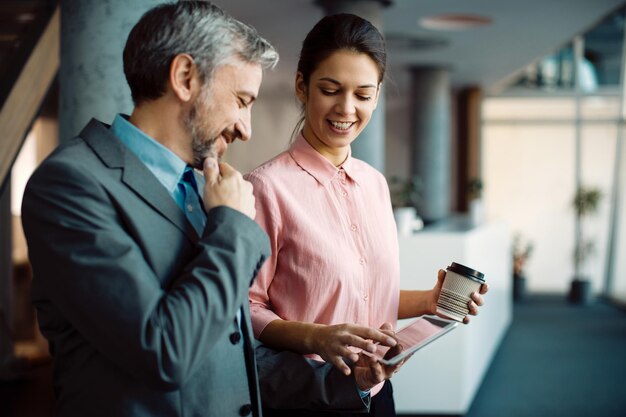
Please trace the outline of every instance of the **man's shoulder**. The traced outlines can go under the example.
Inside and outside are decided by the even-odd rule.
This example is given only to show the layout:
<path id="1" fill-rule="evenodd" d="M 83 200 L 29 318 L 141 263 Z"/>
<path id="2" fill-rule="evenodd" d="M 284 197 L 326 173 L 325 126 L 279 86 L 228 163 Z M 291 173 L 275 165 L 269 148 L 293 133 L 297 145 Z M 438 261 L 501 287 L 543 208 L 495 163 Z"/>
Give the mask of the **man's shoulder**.
<path id="1" fill-rule="evenodd" d="M 92 119 L 79 134 L 72 138 L 61 143 L 42 163 L 41 165 L 65 163 L 72 165 L 94 167 L 93 163 L 98 159 L 99 148 L 103 149 L 112 148 L 120 148 L 121 144 L 119 141 L 115 141 L 113 136 L 109 131 L 108 126 L 94 119 Z"/>
<path id="2" fill-rule="evenodd" d="M 89 126 L 95 121 L 93 119 L 80 134 L 72 138 L 61 143 L 42 161 L 33 174 L 33 180 L 49 180 L 51 176 L 59 177 L 60 176 L 69 175 L 73 172 L 80 173 L 84 175 L 100 168 L 104 166 L 102 159 L 94 149 L 93 145 L 88 142 L 91 140 L 99 140 L 102 147 L 114 146 L 116 145 L 107 143 L 112 141 L 102 140 L 88 130 Z M 103 128 L 106 129 L 106 125 L 102 124 Z"/>
<path id="3" fill-rule="evenodd" d="M 81 137 L 75 137 L 58 145 L 49 156 L 44 159 L 38 167 L 37 171 L 47 170 L 53 167 L 64 166 L 90 166 L 93 162 L 93 153 Z"/>

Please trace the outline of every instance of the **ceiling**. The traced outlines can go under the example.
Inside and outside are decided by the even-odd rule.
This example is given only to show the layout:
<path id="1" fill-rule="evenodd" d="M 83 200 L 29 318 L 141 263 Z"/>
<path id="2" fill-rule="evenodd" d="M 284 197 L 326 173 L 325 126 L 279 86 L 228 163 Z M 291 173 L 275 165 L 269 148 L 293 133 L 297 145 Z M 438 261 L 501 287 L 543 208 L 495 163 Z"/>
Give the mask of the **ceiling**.
<path id="1" fill-rule="evenodd" d="M 622 0 L 392 0 L 391 5 L 382 10 L 383 31 L 388 39 L 388 60 L 390 80 L 402 90 L 409 78 L 407 69 L 411 66 L 431 65 L 449 68 L 452 83 L 455 87 L 480 86 L 488 92 L 496 91 L 527 65 L 562 46 L 576 35 L 587 31 L 611 12 L 626 3 Z M 276 70 L 267 74 L 264 89 L 287 88 L 290 92 L 300 46 L 307 32 L 324 15 L 314 0 L 214 0 L 217 4 L 238 18 L 256 27 L 260 33 L 276 45 L 281 55 L 281 62 Z M 43 26 L 41 21 L 48 18 L 57 0 L 0 0 L 0 98 L 13 77 L 16 65 L 34 36 Z M 478 15 L 490 18 L 493 22 L 487 26 L 462 31 L 434 30 L 422 27 L 417 23 L 420 19 L 449 13 Z"/>
<path id="2" fill-rule="evenodd" d="M 383 31 L 388 40 L 388 61 L 391 79 L 402 90 L 408 79 L 407 67 L 425 65 L 449 68 L 452 83 L 455 87 L 479 86 L 488 92 L 496 91 L 518 74 L 524 67 L 564 45 L 575 36 L 590 29 L 610 13 L 626 3 L 622 0 L 393 0 L 391 5 L 382 11 Z M 301 43 L 308 31 L 324 14 L 313 0 L 214 0 L 223 8 L 238 18 L 254 26 L 265 37 L 277 46 L 282 59 L 279 68 L 266 76 L 266 87 L 291 86 Z M 452 13 L 478 15 L 490 18 L 493 22 L 487 26 L 459 31 L 425 29 L 417 23 L 422 18 Z"/>

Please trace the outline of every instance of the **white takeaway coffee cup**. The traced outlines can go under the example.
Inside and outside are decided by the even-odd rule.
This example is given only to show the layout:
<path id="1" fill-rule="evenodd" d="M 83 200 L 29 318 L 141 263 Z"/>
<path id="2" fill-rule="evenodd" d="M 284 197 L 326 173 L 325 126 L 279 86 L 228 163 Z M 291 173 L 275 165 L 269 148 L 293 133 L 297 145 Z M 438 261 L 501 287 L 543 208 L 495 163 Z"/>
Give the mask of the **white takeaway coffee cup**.
<path id="1" fill-rule="evenodd" d="M 466 266 L 454 262 L 446 268 L 446 273 L 439 298 L 437 304 L 437 312 L 454 320 L 461 322 L 469 313 L 468 303 L 471 301 L 471 294 L 474 292 L 479 292 L 481 286 L 485 281 L 484 274 Z"/>

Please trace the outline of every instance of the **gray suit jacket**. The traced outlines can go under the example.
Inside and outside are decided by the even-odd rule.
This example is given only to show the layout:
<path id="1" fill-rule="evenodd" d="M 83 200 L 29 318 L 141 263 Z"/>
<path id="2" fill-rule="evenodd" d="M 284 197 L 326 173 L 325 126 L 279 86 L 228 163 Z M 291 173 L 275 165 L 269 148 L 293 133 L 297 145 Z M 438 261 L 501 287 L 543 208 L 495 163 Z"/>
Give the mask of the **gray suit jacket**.
<path id="1" fill-rule="evenodd" d="M 215 416 L 260 415 L 259 387 L 247 305 L 247 288 L 270 251 L 266 235 L 251 219 L 232 209 L 219 207 L 209 211 L 204 235 L 198 236 L 170 195 L 146 167 L 102 123 L 92 120 L 77 138 L 58 148 L 34 173 L 25 191 L 22 216 L 34 273 L 33 296 L 42 332 L 49 341 L 54 361 L 54 379 L 58 416 Z M 293 354 L 272 352 L 260 365 L 273 388 L 278 377 L 292 385 L 283 391 L 264 389 L 278 403 L 297 394 L 297 406 L 357 410 L 365 409 L 350 379 Z M 236 321 L 237 310 L 242 312 L 240 326 Z M 334 386 L 332 397 L 328 395 L 327 386 Z M 304 385 L 314 380 L 317 386 Z"/>

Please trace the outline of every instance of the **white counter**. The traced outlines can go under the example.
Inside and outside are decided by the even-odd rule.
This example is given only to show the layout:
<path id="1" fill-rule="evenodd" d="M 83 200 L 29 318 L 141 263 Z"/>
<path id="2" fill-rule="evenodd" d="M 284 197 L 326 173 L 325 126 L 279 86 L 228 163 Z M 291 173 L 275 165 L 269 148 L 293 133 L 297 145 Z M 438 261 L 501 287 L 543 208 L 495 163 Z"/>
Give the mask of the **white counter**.
<path id="1" fill-rule="evenodd" d="M 512 319 L 511 237 L 508 227 L 502 223 L 492 223 L 473 228 L 464 227 L 463 219 L 455 219 L 445 225 L 425 229 L 411 236 L 400 236 L 401 289 L 428 289 L 434 286 L 438 269 L 444 269 L 454 261 L 483 272 L 490 288 L 478 316 L 471 318 L 470 324 L 458 326 L 455 330 L 417 352 L 392 379 L 397 412 L 408 414 L 464 414 L 468 411 L 475 394 Z M 406 322 L 399 322 L 399 327 L 405 326 Z"/>

